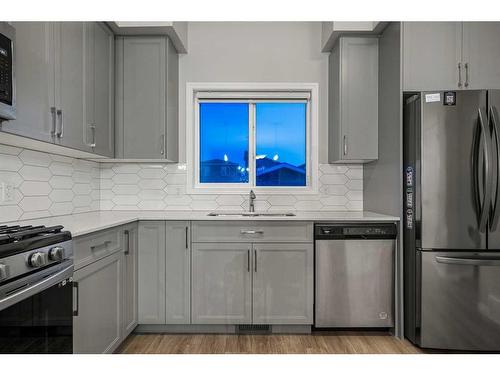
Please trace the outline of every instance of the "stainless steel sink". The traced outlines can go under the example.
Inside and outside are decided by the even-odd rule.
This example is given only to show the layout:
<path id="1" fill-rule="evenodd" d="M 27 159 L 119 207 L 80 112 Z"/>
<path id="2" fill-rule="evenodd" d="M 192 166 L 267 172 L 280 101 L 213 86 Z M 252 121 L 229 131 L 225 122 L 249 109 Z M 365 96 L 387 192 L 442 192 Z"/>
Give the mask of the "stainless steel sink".
<path id="1" fill-rule="evenodd" d="M 226 216 L 229 217 L 233 217 L 237 216 L 242 217 L 288 217 L 297 216 L 293 213 L 289 212 L 212 212 L 207 215 L 207 216 L 211 216 L 222 217 Z"/>

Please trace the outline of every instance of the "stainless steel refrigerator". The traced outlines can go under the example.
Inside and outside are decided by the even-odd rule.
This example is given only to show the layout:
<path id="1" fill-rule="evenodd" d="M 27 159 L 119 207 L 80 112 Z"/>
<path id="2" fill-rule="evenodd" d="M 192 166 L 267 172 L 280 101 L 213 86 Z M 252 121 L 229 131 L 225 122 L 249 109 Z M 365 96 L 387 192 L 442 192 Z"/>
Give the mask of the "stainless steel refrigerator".
<path id="1" fill-rule="evenodd" d="M 500 351 L 500 227 L 498 220 L 500 213 L 500 162 L 500 122 L 497 108 L 500 109 L 500 91 L 490 90 L 454 91 L 404 93 L 403 130 L 404 143 L 403 200 L 404 211 L 403 226 L 404 242 L 405 336 L 414 343 L 425 348 L 465 350 Z"/>

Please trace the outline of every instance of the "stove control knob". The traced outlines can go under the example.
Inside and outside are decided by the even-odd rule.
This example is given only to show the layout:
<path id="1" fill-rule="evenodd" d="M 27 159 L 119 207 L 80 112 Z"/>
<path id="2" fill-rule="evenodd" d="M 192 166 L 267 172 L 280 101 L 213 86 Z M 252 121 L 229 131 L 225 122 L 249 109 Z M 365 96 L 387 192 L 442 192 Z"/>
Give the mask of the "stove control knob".
<path id="1" fill-rule="evenodd" d="M 49 260 L 54 261 L 60 261 L 64 259 L 65 251 L 65 249 L 64 248 L 60 246 L 57 246 L 50 249 L 48 254 Z"/>
<path id="2" fill-rule="evenodd" d="M 40 252 L 36 252 L 32 254 L 31 254 L 28 259 L 28 263 L 31 267 L 36 268 L 38 268 L 44 266 L 46 263 L 46 257 L 44 253 Z"/>
<path id="3" fill-rule="evenodd" d="M 4 264 L 0 264 L 0 281 L 2 281 L 8 278 L 8 266 Z"/>

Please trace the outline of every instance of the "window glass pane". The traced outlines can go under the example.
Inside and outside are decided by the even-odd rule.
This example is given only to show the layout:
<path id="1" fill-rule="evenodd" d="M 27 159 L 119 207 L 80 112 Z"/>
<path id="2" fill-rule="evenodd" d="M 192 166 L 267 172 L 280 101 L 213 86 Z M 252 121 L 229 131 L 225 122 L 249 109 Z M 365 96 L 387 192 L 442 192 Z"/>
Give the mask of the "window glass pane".
<path id="1" fill-rule="evenodd" d="M 306 186 L 306 103 L 256 103 L 256 186 Z"/>
<path id="2" fill-rule="evenodd" d="M 247 103 L 200 103 L 200 183 L 248 183 L 248 156 L 249 134 L 248 128 L 249 114 L 249 108 Z"/>

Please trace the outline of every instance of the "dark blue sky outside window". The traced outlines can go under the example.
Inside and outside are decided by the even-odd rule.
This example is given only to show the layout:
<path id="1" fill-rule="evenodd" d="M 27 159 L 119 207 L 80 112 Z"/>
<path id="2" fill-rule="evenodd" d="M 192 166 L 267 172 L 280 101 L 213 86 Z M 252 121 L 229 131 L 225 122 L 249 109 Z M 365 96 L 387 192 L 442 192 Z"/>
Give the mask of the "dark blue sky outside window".
<path id="1" fill-rule="evenodd" d="M 256 103 L 256 186 L 306 186 L 306 103 Z"/>
<path id="2" fill-rule="evenodd" d="M 249 110 L 248 103 L 222 103 L 200 103 L 199 113 L 200 117 L 200 183 L 248 183 L 249 173 L 248 159 L 249 137 Z"/>

